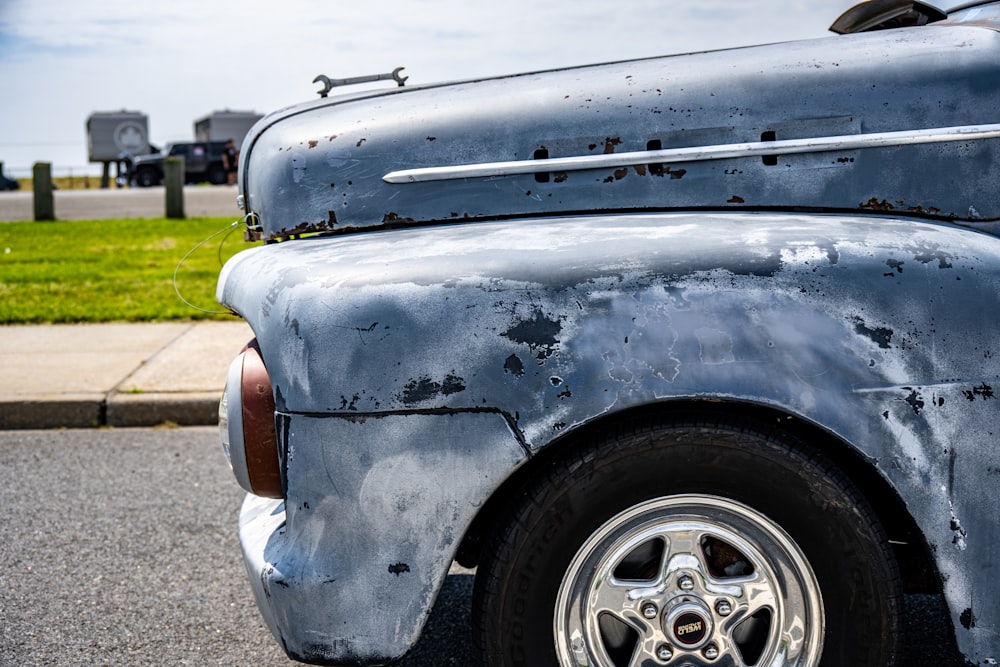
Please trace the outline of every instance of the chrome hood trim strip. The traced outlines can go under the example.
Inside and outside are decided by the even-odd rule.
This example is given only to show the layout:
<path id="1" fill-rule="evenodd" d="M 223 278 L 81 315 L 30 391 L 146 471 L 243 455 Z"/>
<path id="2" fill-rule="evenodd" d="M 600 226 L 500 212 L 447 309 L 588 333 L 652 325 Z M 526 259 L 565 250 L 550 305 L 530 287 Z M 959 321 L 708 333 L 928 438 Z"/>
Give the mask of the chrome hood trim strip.
<path id="1" fill-rule="evenodd" d="M 442 166 L 393 171 L 382 177 L 385 182 L 393 184 L 494 177 L 549 172 L 625 167 L 640 164 L 664 164 L 761 156 L 827 152 L 921 144 L 969 141 L 1000 138 L 1000 124 L 951 127 L 773 141 L 740 143 L 608 154 Z"/>

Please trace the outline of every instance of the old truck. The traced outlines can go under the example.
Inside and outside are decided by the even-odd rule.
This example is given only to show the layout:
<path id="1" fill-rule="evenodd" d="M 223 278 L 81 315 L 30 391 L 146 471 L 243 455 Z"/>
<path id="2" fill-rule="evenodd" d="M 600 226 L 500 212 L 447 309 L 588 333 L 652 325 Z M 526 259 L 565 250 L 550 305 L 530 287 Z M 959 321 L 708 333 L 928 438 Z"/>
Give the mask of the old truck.
<path id="1" fill-rule="evenodd" d="M 970 664 L 995 665 L 1000 655 L 1000 493 L 998 314 L 1000 310 L 1000 3 L 945 4 L 875 0 L 846 12 L 829 38 L 442 84 L 332 94 L 265 116 L 248 135 L 241 150 L 239 185 L 247 237 L 262 243 L 237 255 L 221 271 L 217 298 L 251 325 L 256 337 L 232 364 L 220 412 L 222 438 L 237 481 L 248 491 L 238 523 L 242 550 L 260 613 L 288 656 L 320 664 L 387 664 L 415 644 L 453 561 L 475 568 L 473 635 L 487 665 L 869 665 L 899 664 L 902 596 L 916 591 L 942 596 L 955 649 Z"/>

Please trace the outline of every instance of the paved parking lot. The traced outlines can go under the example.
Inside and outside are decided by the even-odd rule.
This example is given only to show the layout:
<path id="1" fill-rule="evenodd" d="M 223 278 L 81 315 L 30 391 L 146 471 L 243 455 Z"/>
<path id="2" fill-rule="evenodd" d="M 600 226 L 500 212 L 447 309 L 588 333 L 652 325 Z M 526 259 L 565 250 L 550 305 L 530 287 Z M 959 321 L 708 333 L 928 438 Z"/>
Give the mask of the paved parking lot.
<path id="1" fill-rule="evenodd" d="M 163 217 L 165 213 L 165 187 L 159 186 L 147 188 L 100 189 L 55 191 L 54 196 L 55 212 L 57 220 L 75 220 L 121 218 L 150 218 Z M 185 215 L 189 217 L 240 217 L 240 212 L 236 205 L 237 187 L 233 186 L 188 185 L 184 187 Z M 33 192 L 20 190 L 12 192 L 0 192 L 0 222 L 33 220 Z"/>
<path id="2" fill-rule="evenodd" d="M 258 667 L 293 667 L 258 615 L 236 539 L 237 515 L 243 495 L 224 459 L 215 427 L 194 428 L 31 431 L 0 432 L 0 504 L 4 509 L 0 551 L 0 664 L 30 667 L 56 665 L 244 665 Z M 420 644 L 397 667 L 443 667 L 472 664 L 468 624 L 472 575 L 456 571 L 447 582 Z"/>

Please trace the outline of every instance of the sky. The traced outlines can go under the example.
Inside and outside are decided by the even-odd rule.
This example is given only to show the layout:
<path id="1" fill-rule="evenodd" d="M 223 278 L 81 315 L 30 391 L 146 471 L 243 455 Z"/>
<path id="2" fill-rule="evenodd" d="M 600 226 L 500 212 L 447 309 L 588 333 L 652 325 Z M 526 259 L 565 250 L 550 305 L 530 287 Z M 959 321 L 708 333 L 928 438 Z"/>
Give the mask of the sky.
<path id="1" fill-rule="evenodd" d="M 314 98 L 320 85 L 311 82 L 319 73 L 335 79 L 386 72 L 404 66 L 409 85 L 825 36 L 829 25 L 856 0 L 498 0 L 374 0 L 367 2 L 340 0 L 185 0 L 122 2 L 103 0 L 0 0 L 0 158 L 7 176 L 27 176 L 36 161 L 51 162 L 54 175 L 100 173 L 100 165 L 87 163 L 86 122 L 92 112 L 130 110 L 147 114 L 152 144 L 194 140 L 194 122 L 219 110 L 267 112 Z"/>

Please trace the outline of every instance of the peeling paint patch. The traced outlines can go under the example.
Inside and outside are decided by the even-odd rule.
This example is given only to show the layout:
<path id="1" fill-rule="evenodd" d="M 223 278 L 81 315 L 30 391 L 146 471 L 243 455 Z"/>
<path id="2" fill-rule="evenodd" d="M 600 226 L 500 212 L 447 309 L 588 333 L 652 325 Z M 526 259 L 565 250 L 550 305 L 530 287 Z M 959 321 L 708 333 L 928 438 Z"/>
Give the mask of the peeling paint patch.
<path id="1" fill-rule="evenodd" d="M 515 354 L 511 354 L 505 361 L 504 366 L 505 373 L 509 373 L 517 377 L 520 377 L 524 375 L 524 365 L 520 358 Z"/>
<path id="2" fill-rule="evenodd" d="M 404 404 L 411 404 L 418 403 L 438 397 L 451 395 L 465 390 L 466 386 L 463 379 L 453 374 L 448 374 L 440 384 L 427 376 L 412 380 L 405 385 L 401 399 Z"/>
<path id="3" fill-rule="evenodd" d="M 904 400 L 913 410 L 915 414 L 919 415 L 925 404 L 921 396 L 917 390 L 908 387 L 904 387 L 904 390 L 908 390 L 911 392 Z"/>
<path id="4" fill-rule="evenodd" d="M 952 507 L 950 523 L 950 528 L 954 534 L 952 542 L 959 551 L 965 551 L 966 547 L 966 543 L 967 531 L 962 526 Z"/>
<path id="5" fill-rule="evenodd" d="M 865 322 L 858 316 L 851 318 L 855 325 L 855 332 L 870 339 L 883 349 L 890 349 L 890 345 L 893 332 L 891 329 L 878 327 L 872 328 L 867 326 Z"/>
<path id="6" fill-rule="evenodd" d="M 397 577 L 405 573 L 412 572 L 408 564 L 400 562 L 388 565 L 388 572 L 397 576 Z"/>
<path id="7" fill-rule="evenodd" d="M 953 268 L 953 264 L 951 262 L 949 257 L 946 253 L 936 250 L 924 250 L 914 256 L 914 259 L 924 264 L 928 264 L 937 261 L 939 269 L 949 269 Z"/>
<path id="8" fill-rule="evenodd" d="M 558 342 L 557 336 L 561 331 L 562 325 L 559 320 L 547 318 L 540 310 L 536 310 L 531 319 L 522 321 L 505 331 L 501 335 L 515 342 L 525 344 L 533 351 L 537 351 L 537 359 L 544 359 L 550 356 Z"/>
<path id="9" fill-rule="evenodd" d="M 970 401 L 975 401 L 978 396 L 984 400 L 994 398 L 994 393 L 992 387 L 984 383 L 970 390 L 963 390 L 963 395 Z"/>

